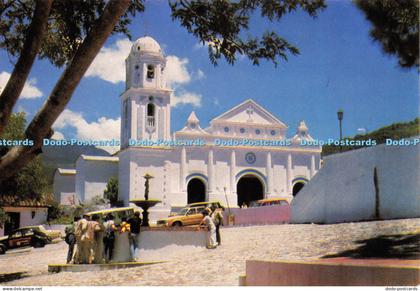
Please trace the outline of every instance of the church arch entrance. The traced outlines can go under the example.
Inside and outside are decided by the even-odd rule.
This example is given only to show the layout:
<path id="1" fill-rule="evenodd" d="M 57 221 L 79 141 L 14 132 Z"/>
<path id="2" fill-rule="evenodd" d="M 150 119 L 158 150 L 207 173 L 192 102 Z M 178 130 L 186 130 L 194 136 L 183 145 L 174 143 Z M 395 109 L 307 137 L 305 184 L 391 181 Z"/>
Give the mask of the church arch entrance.
<path id="1" fill-rule="evenodd" d="M 259 200 L 264 198 L 264 186 L 260 179 L 257 176 L 250 174 L 241 177 L 237 184 L 238 206 L 242 206 L 245 203 L 249 207 L 251 201 Z"/>
<path id="2" fill-rule="evenodd" d="M 206 188 L 205 184 L 201 179 L 197 178 L 193 178 L 188 182 L 187 189 L 188 196 L 187 198 L 187 202 L 188 204 L 192 203 L 203 202 L 205 201 L 206 193 Z"/>
<path id="3" fill-rule="evenodd" d="M 305 183 L 303 182 L 298 182 L 294 184 L 292 191 L 293 196 L 294 198 L 305 185 Z"/>

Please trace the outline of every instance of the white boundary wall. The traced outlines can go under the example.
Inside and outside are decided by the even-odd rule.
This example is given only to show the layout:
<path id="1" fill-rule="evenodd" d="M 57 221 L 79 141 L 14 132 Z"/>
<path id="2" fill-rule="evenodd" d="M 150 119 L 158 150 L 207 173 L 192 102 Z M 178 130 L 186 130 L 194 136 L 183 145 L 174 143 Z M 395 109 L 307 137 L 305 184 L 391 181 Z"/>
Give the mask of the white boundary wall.
<path id="1" fill-rule="evenodd" d="M 379 218 L 388 219 L 420 217 L 420 144 L 409 146 L 389 146 L 383 145 L 351 151 L 326 157 L 322 168 L 313 178 L 299 193 L 293 200 L 291 205 L 292 209 L 291 223 L 334 223 L 375 219 L 375 208 L 376 204 L 374 178 L 374 170 L 376 166 L 379 189 Z"/>

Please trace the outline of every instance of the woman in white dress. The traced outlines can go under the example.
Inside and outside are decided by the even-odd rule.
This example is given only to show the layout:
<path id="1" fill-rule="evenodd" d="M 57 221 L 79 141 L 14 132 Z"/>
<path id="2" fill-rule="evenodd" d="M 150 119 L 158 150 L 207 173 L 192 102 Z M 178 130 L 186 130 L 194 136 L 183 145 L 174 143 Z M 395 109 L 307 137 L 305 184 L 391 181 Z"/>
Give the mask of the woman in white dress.
<path id="1" fill-rule="evenodd" d="M 206 208 L 202 213 L 204 217 L 199 226 L 200 228 L 202 224 L 203 225 L 206 225 L 208 230 L 208 234 L 207 247 L 209 249 L 213 249 L 217 247 L 216 236 L 216 228 L 214 223 L 213 220 L 210 215 L 211 211 L 209 208 Z"/>

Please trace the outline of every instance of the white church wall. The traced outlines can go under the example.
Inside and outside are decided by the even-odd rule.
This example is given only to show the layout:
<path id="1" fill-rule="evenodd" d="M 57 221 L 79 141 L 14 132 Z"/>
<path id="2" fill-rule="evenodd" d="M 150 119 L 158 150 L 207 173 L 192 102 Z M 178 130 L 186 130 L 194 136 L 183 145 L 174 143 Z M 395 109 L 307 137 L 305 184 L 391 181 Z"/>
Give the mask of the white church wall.
<path id="1" fill-rule="evenodd" d="M 420 158 L 419 153 L 420 145 L 403 147 L 379 145 L 374 147 L 361 149 L 325 157 L 323 167 L 299 193 L 292 202 L 292 223 L 333 223 L 374 219 L 376 201 L 374 179 L 374 169 L 376 166 L 379 188 L 379 213 L 381 219 L 420 217 L 419 195 L 420 191 Z"/>
<path id="2" fill-rule="evenodd" d="M 119 181 L 119 200 L 123 200 L 125 206 L 129 204 L 130 196 L 130 187 L 131 185 L 130 180 L 131 176 L 130 173 L 132 172 L 130 158 L 130 151 L 128 150 L 124 150 L 119 153 L 118 177 Z"/>
<path id="3" fill-rule="evenodd" d="M 76 162 L 76 168 L 75 187 L 76 197 L 77 203 L 82 202 L 84 201 L 85 197 L 85 162 L 83 158 L 79 157 Z"/>
<path id="4" fill-rule="evenodd" d="M 72 201 L 77 202 L 73 199 L 76 192 L 75 187 L 76 180 L 75 182 L 76 174 L 62 174 L 57 168 L 54 175 L 53 187 L 54 199 L 59 203 L 63 205 L 70 205 Z"/>
<path id="5" fill-rule="evenodd" d="M 276 196 L 285 196 L 289 194 L 287 191 L 286 184 L 287 175 L 286 174 L 286 168 L 282 165 L 274 165 L 273 170 L 273 177 L 274 193 L 272 193 Z"/>
<path id="6" fill-rule="evenodd" d="M 118 176 L 118 163 L 113 161 L 86 161 L 85 184 L 85 201 L 89 200 L 97 196 L 103 197 L 103 193 L 110 178 Z"/>
<path id="7" fill-rule="evenodd" d="M 301 166 L 295 165 L 293 168 L 293 179 L 298 177 L 302 177 L 308 179 L 309 179 L 309 171 L 308 166 Z"/>

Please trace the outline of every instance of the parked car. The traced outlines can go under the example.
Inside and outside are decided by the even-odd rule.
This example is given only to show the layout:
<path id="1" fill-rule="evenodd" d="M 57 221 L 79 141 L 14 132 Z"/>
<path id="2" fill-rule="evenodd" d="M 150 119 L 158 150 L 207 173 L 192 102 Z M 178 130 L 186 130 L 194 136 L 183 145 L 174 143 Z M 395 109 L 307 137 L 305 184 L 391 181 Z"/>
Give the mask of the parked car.
<path id="1" fill-rule="evenodd" d="M 40 247 L 44 247 L 44 246 L 52 241 L 50 237 L 45 233 L 37 229 L 37 227 L 26 227 L 24 228 L 20 228 L 13 231 L 7 236 L 0 239 L 0 254 L 4 254 L 7 250 L 24 247 L 31 246 L 36 248 Z"/>
<path id="2" fill-rule="evenodd" d="M 44 233 L 53 240 L 59 238 L 61 238 L 61 232 L 58 230 L 48 230 L 43 227 L 45 226 L 39 225 L 35 226 L 28 226 L 20 228 L 21 230 L 26 229 L 33 229 Z"/>
<path id="3" fill-rule="evenodd" d="M 221 203 L 217 201 L 211 202 L 201 202 L 188 204 L 177 213 L 176 214 L 172 214 L 166 219 L 158 220 L 157 223 L 158 226 L 170 226 L 168 227 L 177 226 L 196 225 L 200 224 L 201 220 L 203 219 L 203 215 L 201 213 L 204 209 L 209 208 L 213 206 L 224 209 L 224 207 Z"/>
<path id="4" fill-rule="evenodd" d="M 200 202 L 188 204 L 187 203 L 186 207 L 192 207 L 203 206 L 208 207 L 210 208 L 214 206 L 216 208 L 220 208 L 224 209 L 224 206 L 218 201 L 211 201 L 209 202 Z"/>
<path id="5" fill-rule="evenodd" d="M 261 200 L 253 201 L 250 203 L 250 207 L 271 206 L 269 205 L 289 205 L 289 203 L 287 199 L 285 198 L 271 198 L 267 199 L 263 199 Z"/>

